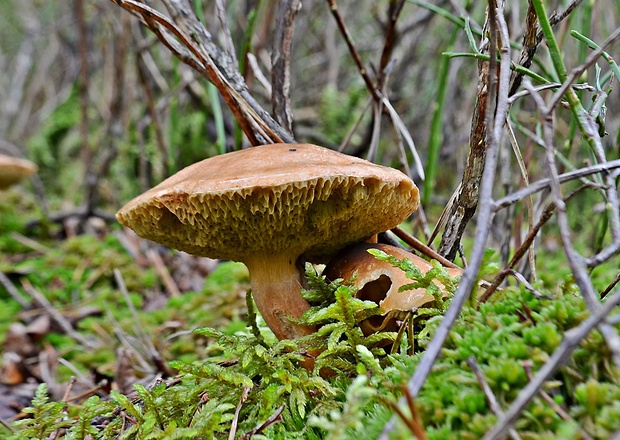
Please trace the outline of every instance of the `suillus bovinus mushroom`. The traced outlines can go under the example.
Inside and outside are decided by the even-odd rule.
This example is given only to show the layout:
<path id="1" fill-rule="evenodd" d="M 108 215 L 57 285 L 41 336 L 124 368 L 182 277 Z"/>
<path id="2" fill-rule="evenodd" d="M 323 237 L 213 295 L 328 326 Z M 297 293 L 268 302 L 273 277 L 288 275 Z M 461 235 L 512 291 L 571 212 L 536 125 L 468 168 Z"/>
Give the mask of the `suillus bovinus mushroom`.
<path id="1" fill-rule="evenodd" d="M 393 266 L 387 262 L 379 260 L 369 253 L 368 249 L 378 249 L 401 260 L 408 259 L 423 273 L 427 272 L 433 267 L 429 262 L 399 247 L 383 244 L 359 243 L 343 250 L 328 264 L 323 273 L 330 280 L 342 278 L 346 284 L 350 282 L 358 291 L 356 296 L 361 299 L 373 301 L 378 304 L 381 309 L 381 315 L 368 318 L 360 323 L 361 330 L 367 335 L 383 330 L 393 331 L 398 328 L 397 319 L 400 312 L 412 311 L 432 305 L 435 299 L 422 288 L 411 289 L 400 292 L 400 287 L 413 283 L 402 270 Z M 462 275 L 462 270 L 458 268 L 446 268 L 450 276 L 454 277 Z M 437 286 L 445 293 L 445 286 L 436 281 Z"/>
<path id="2" fill-rule="evenodd" d="M 243 262 L 249 269 L 252 293 L 258 309 L 268 325 L 279 339 L 291 339 L 312 333 L 315 328 L 298 325 L 295 321 L 310 307 L 300 293 L 302 278 L 298 263 L 301 256 L 311 261 L 322 261 L 344 247 L 396 226 L 416 210 L 419 202 L 418 190 L 412 181 L 401 172 L 321 147 L 307 144 L 275 144 L 250 148 L 213 157 L 189 166 L 128 203 L 117 214 L 117 219 L 143 237 L 165 245 L 197 255 Z"/>
<path id="3" fill-rule="evenodd" d="M 0 154 L 0 190 L 6 189 L 33 174 L 37 171 L 37 167 L 35 164 L 28 160 Z"/>

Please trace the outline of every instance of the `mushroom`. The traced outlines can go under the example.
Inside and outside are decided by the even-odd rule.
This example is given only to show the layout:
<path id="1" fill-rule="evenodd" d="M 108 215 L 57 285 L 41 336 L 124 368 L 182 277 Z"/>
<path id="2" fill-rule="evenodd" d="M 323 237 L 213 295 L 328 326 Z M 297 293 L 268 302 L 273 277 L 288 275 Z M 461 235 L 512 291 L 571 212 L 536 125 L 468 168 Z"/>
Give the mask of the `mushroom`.
<path id="1" fill-rule="evenodd" d="M 401 260 L 408 259 L 423 273 L 427 272 L 433 267 L 429 262 L 399 247 L 383 244 L 359 243 L 341 251 L 326 267 L 323 274 L 330 280 L 342 278 L 345 283 L 351 282 L 358 291 L 356 295 L 360 299 L 373 301 L 378 304 L 382 311 L 382 316 L 373 316 L 363 321 L 360 326 L 366 336 L 381 330 L 395 331 L 398 327 L 396 316 L 398 311 L 410 311 L 425 307 L 430 307 L 434 301 L 434 297 L 426 292 L 425 288 L 418 288 L 399 292 L 400 287 L 414 282 L 407 277 L 404 271 L 376 258 L 367 251 L 371 249 L 378 249 Z M 447 268 L 448 273 L 453 277 L 462 275 L 462 270 L 458 268 Z M 446 294 L 445 288 L 440 282 L 435 281 L 438 287 Z"/>
<path id="2" fill-rule="evenodd" d="M 17 158 L 12 156 L 4 155 L 0 154 L 0 190 L 6 189 L 18 182 L 33 174 L 37 171 L 37 166 L 29 160 Z"/>
<path id="3" fill-rule="evenodd" d="M 294 323 L 310 306 L 301 295 L 302 275 L 297 265 L 301 255 L 312 261 L 323 261 L 344 247 L 396 226 L 416 209 L 419 202 L 418 189 L 411 180 L 399 171 L 311 144 L 274 144 L 255 147 L 210 158 L 189 166 L 128 203 L 117 214 L 117 220 L 144 238 L 196 255 L 243 262 L 248 267 L 253 296 L 258 309 L 268 325 L 279 339 L 295 338 L 312 333 L 315 329 Z"/>

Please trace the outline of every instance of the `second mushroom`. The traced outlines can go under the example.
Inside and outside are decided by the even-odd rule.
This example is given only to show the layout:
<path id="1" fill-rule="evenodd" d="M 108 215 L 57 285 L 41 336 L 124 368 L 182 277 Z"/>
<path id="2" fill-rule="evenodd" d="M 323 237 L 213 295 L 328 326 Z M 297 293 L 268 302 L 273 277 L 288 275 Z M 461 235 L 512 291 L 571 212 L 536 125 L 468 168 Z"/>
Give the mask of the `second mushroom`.
<path id="1" fill-rule="evenodd" d="M 381 261 L 369 253 L 368 249 L 377 249 L 400 260 L 408 259 L 424 274 L 432 268 L 431 263 L 401 248 L 385 244 L 358 243 L 341 251 L 325 269 L 323 273 L 329 280 L 342 279 L 346 283 L 351 283 L 357 290 L 356 296 L 361 299 L 372 301 L 378 304 L 381 310 L 381 315 L 373 316 L 361 322 L 360 326 L 364 334 L 368 335 L 381 330 L 395 331 L 398 327 L 397 321 L 399 312 L 409 312 L 432 306 L 435 300 L 424 288 L 417 288 L 401 291 L 401 287 L 413 283 L 400 268 L 396 268 L 386 261 Z M 462 276 L 462 270 L 458 268 L 447 268 L 448 274 L 452 277 Z M 448 293 L 440 282 L 434 281 L 444 296 Z"/>

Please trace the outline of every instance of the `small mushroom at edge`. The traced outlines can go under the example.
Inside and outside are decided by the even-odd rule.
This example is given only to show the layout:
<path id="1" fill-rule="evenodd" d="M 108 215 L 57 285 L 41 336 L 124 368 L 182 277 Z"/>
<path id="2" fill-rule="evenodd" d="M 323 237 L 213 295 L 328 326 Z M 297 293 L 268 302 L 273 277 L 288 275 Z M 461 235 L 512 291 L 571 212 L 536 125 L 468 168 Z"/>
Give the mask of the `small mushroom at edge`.
<path id="1" fill-rule="evenodd" d="M 295 338 L 314 332 L 314 328 L 299 325 L 289 318 L 298 319 L 310 306 L 301 295 L 302 275 L 298 268 L 298 259 L 303 256 L 313 261 L 323 261 L 344 247 L 396 226 L 416 210 L 419 202 L 418 190 L 414 183 L 400 171 L 377 165 L 361 159 L 309 144 L 275 144 L 250 148 L 210 158 L 189 166 L 125 205 L 117 214 L 117 220 L 144 238 L 196 255 L 244 262 L 248 266 L 253 295 L 258 308 L 265 321 L 279 339 Z"/>
<path id="2" fill-rule="evenodd" d="M 409 311 L 430 306 L 434 301 L 433 296 L 427 293 L 425 289 L 419 288 L 399 292 L 399 287 L 413 283 L 402 270 L 393 266 L 387 262 L 379 260 L 369 253 L 368 249 L 378 249 L 401 260 L 407 258 L 423 273 L 427 272 L 433 267 L 429 262 L 399 247 L 383 244 L 359 243 L 341 251 L 326 267 L 323 273 L 329 280 L 342 278 L 345 283 L 352 281 L 354 287 L 358 289 L 357 297 L 364 300 L 369 300 L 378 304 L 382 310 L 382 316 L 373 316 L 361 322 L 360 326 L 366 336 L 381 330 L 395 331 L 398 327 L 397 320 L 390 312 L 397 311 Z M 462 275 L 462 270 L 458 268 L 446 268 L 451 277 Z M 445 288 L 440 282 L 435 282 L 445 295 Z"/>
<path id="3" fill-rule="evenodd" d="M 32 162 L 28 160 L 0 154 L 0 190 L 6 189 L 33 174 L 37 171 L 37 166 Z"/>

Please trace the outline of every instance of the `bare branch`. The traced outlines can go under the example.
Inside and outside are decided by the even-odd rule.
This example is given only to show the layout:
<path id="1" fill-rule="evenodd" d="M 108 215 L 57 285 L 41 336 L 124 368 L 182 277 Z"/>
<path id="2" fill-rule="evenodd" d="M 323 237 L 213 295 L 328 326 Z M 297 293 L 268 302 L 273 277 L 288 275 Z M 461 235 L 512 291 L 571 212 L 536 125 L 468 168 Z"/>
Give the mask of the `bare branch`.
<path id="1" fill-rule="evenodd" d="M 519 201 L 528 196 L 549 188 L 551 182 L 549 178 L 545 178 L 537 181 L 528 186 L 517 191 L 494 202 L 494 208 L 496 211 L 509 206 Z M 601 172 L 608 172 L 612 170 L 620 168 L 620 159 L 611 161 L 582 168 L 558 175 L 558 182 L 563 183 Z"/>
<path id="2" fill-rule="evenodd" d="M 368 73 L 355 46 L 352 41 L 352 38 L 338 9 L 336 0 L 327 0 L 330 7 L 330 10 L 344 38 L 350 53 L 352 56 L 365 83 L 368 90 L 372 95 L 375 102 L 379 102 L 382 99 L 379 91 L 375 86 Z"/>
<path id="3" fill-rule="evenodd" d="M 208 79 L 214 84 L 253 145 L 283 142 L 294 142 L 292 136 L 277 123 L 254 99 L 249 93 L 246 85 L 237 68 L 228 56 L 213 43 L 211 36 L 196 17 L 186 0 L 168 0 L 164 1 L 176 24 L 170 19 L 154 9 L 140 2 L 132 0 L 110 0 L 135 15 L 156 34 L 162 43 L 171 50 L 173 54 Z"/>
<path id="4" fill-rule="evenodd" d="M 500 29 L 490 35 L 490 39 L 501 39 L 501 62 L 499 76 L 499 81 L 489 80 L 488 84 L 497 84 L 497 104 L 490 103 L 486 108 L 490 115 L 487 119 L 493 122 L 489 127 L 487 142 L 488 146 L 487 159 L 485 164 L 480 186 L 480 196 L 481 204 L 477 222 L 476 236 L 474 240 L 477 244 L 471 257 L 469 266 L 465 269 L 450 306 L 415 371 L 408 383 L 407 388 L 413 398 L 417 397 L 441 351 L 443 345 L 461 311 L 475 284 L 477 273 L 481 266 L 492 219 L 494 214 L 492 196 L 501 134 L 508 109 L 508 100 L 510 64 L 509 38 L 507 28 L 503 15 L 503 3 L 497 8 L 494 0 L 490 0 L 488 8 L 489 12 L 489 20 L 495 22 L 491 29 Z M 379 439 L 386 440 L 395 423 L 393 418 L 385 426 Z M 494 71 L 490 70 L 488 75 L 495 75 Z M 492 96 L 492 91 L 488 92 Z"/>
<path id="5" fill-rule="evenodd" d="M 544 384 L 557 370 L 561 365 L 565 364 L 573 352 L 588 334 L 607 317 L 620 302 L 620 289 L 616 289 L 606 302 L 577 327 L 566 332 L 562 341 L 546 363 L 541 368 L 533 378 L 521 391 L 511 406 L 499 420 L 497 424 L 483 437 L 483 440 L 495 440 L 501 438 L 514 424 L 522 412 L 537 394 Z"/>
<path id="6" fill-rule="evenodd" d="M 478 364 L 474 356 L 470 356 L 467 360 L 467 363 L 474 373 L 486 397 L 490 408 L 496 416 L 500 417 L 504 415 L 503 411 L 496 397 L 493 393 L 491 388 L 485 379 L 482 370 Z M 510 429 L 510 436 L 515 440 L 520 440 L 521 437 L 518 434 L 515 429 Z"/>
<path id="7" fill-rule="evenodd" d="M 276 23 L 275 36 L 272 55 L 272 101 L 273 111 L 276 121 L 282 125 L 285 129 L 292 133 L 292 126 L 293 118 L 292 111 L 290 107 L 290 55 L 294 26 L 294 21 L 297 14 L 301 8 L 301 0 L 281 0 L 278 5 Z"/>

